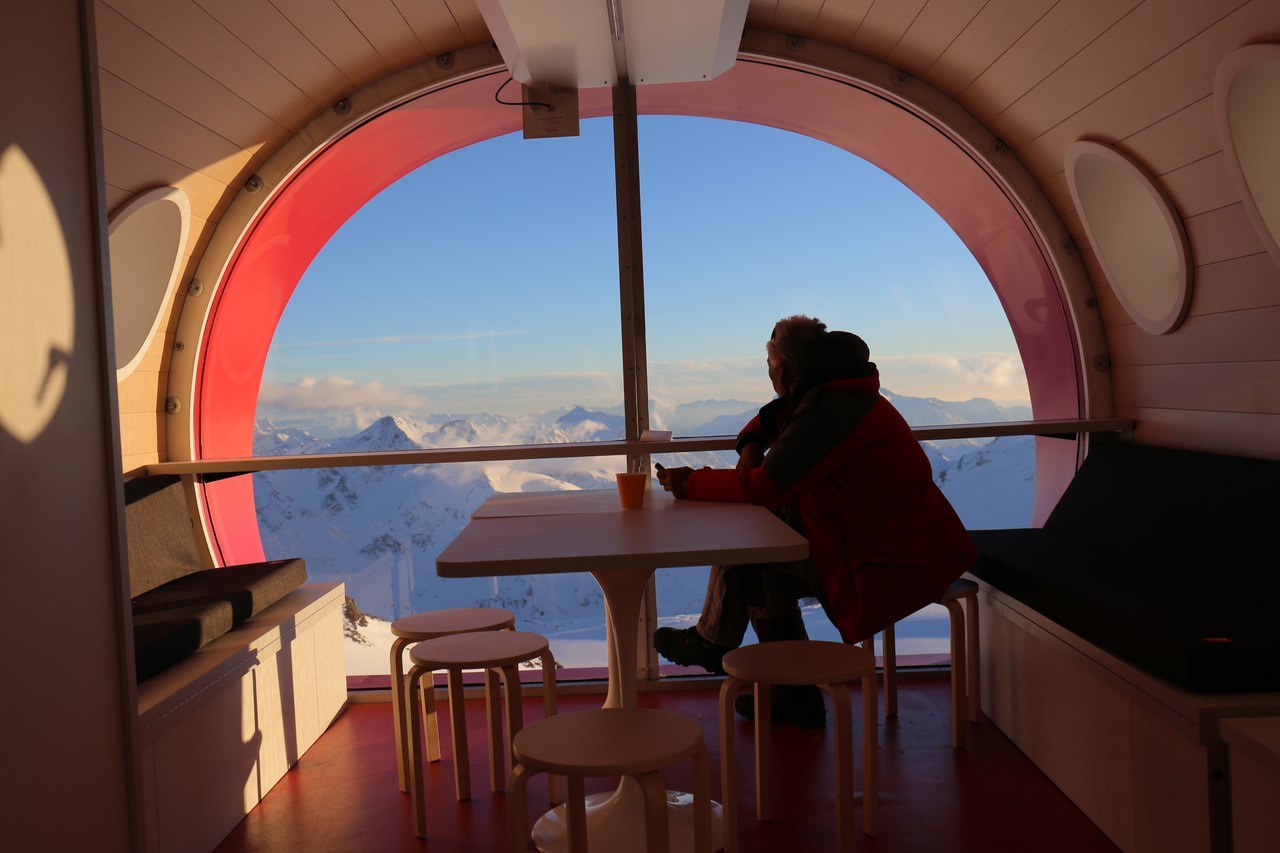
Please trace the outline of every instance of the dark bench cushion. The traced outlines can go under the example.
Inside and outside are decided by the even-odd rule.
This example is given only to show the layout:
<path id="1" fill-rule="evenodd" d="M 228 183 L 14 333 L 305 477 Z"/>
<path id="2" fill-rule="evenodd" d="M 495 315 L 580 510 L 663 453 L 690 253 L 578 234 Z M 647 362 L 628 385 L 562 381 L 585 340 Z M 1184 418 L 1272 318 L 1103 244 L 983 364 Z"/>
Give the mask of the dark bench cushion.
<path id="1" fill-rule="evenodd" d="M 153 589 L 133 599 L 135 656 L 138 682 L 149 678 L 242 623 L 283 597 L 306 581 L 305 563 L 300 558 L 197 571 Z"/>
<path id="2" fill-rule="evenodd" d="M 981 556 L 972 574 L 1093 644 L 1178 687 L 1197 693 L 1280 691 L 1280 620 L 1275 617 L 1280 585 L 1270 530 L 1280 517 L 1280 463 L 1116 443 L 1096 445 L 1042 529 L 971 531 Z"/>

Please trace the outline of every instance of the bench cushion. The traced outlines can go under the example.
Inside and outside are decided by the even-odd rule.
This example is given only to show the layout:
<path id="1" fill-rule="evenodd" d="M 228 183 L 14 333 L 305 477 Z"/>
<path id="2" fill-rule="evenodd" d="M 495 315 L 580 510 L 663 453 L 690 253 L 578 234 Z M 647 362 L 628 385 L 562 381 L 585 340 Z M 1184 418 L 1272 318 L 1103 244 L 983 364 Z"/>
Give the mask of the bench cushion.
<path id="1" fill-rule="evenodd" d="M 135 657 L 138 682 L 151 677 L 270 606 L 306 581 L 305 563 L 300 558 L 197 571 L 155 588 L 133 599 Z"/>
<path id="2" fill-rule="evenodd" d="M 1274 615 L 1280 598 L 1280 580 L 1271 531 L 1280 516 L 1280 463 L 1117 443 L 1096 444 L 1042 529 L 970 531 L 981 557 L 972 574 L 1098 647 L 1178 687 L 1196 693 L 1280 691 L 1280 620 Z"/>

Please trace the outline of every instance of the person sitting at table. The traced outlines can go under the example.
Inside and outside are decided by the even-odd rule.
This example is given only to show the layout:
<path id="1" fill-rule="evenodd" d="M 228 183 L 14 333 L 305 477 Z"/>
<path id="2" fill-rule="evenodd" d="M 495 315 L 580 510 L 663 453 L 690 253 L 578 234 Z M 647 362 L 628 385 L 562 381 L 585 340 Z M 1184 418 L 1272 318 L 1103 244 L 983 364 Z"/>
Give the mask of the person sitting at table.
<path id="1" fill-rule="evenodd" d="M 761 642 L 808 638 L 797 602 L 816 597 L 846 643 L 858 642 L 939 599 L 950 584 L 976 561 L 978 554 L 956 513 L 932 479 L 930 463 L 905 420 L 880 392 L 878 371 L 863 340 L 850 332 L 828 330 L 818 319 L 798 315 L 779 320 L 767 345 L 768 372 L 778 398 L 763 407 L 738 436 L 739 463 L 735 469 L 666 468 L 656 474 L 665 489 L 680 499 L 749 502 L 773 509 L 810 540 L 810 558 L 801 562 L 712 567 L 699 623 L 687 629 L 659 628 L 652 637 L 655 649 L 669 661 L 722 673 L 721 657 L 741 644 L 749 622 Z M 771 719 L 809 726 L 825 726 L 825 706 L 817 686 L 777 687 L 772 692 Z M 734 706 L 749 719 L 754 711 L 750 695 L 744 694 Z"/>

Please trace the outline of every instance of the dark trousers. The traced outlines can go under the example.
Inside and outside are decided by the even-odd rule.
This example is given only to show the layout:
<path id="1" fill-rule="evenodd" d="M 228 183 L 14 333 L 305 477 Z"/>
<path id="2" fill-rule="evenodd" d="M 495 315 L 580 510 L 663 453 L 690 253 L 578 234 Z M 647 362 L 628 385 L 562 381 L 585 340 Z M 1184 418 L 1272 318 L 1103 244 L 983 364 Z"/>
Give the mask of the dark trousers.
<path id="1" fill-rule="evenodd" d="M 747 626 L 751 624 L 762 642 L 789 639 L 807 639 L 798 604 L 803 597 L 822 598 L 821 582 L 811 562 L 807 560 L 785 563 L 749 564 L 711 567 L 706 597 L 697 629 L 702 638 L 718 645 L 735 648 L 741 645 Z"/>

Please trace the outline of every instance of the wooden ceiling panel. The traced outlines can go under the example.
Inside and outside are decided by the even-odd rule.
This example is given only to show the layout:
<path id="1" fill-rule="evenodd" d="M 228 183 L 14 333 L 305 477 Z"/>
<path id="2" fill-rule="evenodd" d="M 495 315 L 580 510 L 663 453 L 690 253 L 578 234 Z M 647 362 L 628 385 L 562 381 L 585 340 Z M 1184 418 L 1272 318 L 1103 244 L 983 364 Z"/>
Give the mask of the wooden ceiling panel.
<path id="1" fill-rule="evenodd" d="M 105 69 L 99 76 L 99 88 L 103 127 L 224 184 L 235 183 L 257 149 L 244 149 L 148 95 Z"/>
<path id="2" fill-rule="evenodd" d="M 1137 4 L 1141 0 L 1077 0 L 1077 2 L 1061 2 L 1055 5 L 1003 54 L 979 75 L 960 95 L 963 101 L 979 118 L 989 121 L 1100 35 Z"/>
<path id="3" fill-rule="evenodd" d="M 930 0 L 912 22 L 897 45 L 887 58 L 887 63 L 917 76 L 923 76 L 934 63 L 983 8 L 988 0 Z"/>
<path id="4" fill-rule="evenodd" d="M 467 41 L 444 0 L 396 0 L 395 5 L 415 34 L 420 44 L 432 55 L 453 50 L 466 45 Z"/>
<path id="5" fill-rule="evenodd" d="M 226 185 L 105 129 L 102 134 L 104 162 L 110 164 L 109 171 L 114 185 L 128 190 L 131 196 L 149 188 L 171 186 L 180 188 L 188 195 L 193 215 L 207 220 L 217 220 L 229 198 Z"/>
<path id="6" fill-rule="evenodd" d="M 1259 307 L 1280 306 L 1280 269 L 1267 252 L 1253 254 L 1197 267 L 1191 309 L 1193 313 L 1204 314 L 1246 310 Z"/>
<path id="7" fill-rule="evenodd" d="M 287 18 L 273 5 L 256 0 L 195 0 L 203 9 L 309 97 L 313 104 L 322 107 L 333 103 L 352 90 L 351 81 Z"/>
<path id="8" fill-rule="evenodd" d="M 811 28 L 811 38 L 841 47 L 847 47 L 863 21 L 874 0 L 846 0 L 842 2 L 829 2 L 824 4 Z M 763 25 L 764 30 L 770 28 Z"/>
<path id="9" fill-rule="evenodd" d="M 266 141 L 280 139 L 286 132 L 282 126 L 215 79 L 111 9 L 99 4 L 95 15 L 100 66 L 161 102 L 243 147 L 259 145 Z"/>
<path id="10" fill-rule="evenodd" d="M 420 61 L 426 56 L 426 48 L 419 42 L 416 34 L 392 0 L 336 0 L 338 6 L 355 25 L 392 70 L 398 70 Z"/>
<path id="11" fill-rule="evenodd" d="M 1190 217 L 1209 212 L 1237 203 L 1240 199 L 1233 184 L 1225 154 L 1219 152 L 1210 156 L 1171 171 L 1159 177 L 1159 181 L 1169 195 L 1181 217 Z"/>
<path id="12" fill-rule="evenodd" d="M 784 33 L 808 37 L 820 12 L 824 5 L 824 0 L 782 0 L 778 5 L 770 29 Z"/>
<path id="13" fill-rule="evenodd" d="M 1017 118 L 1002 135 L 1011 147 L 1019 148 L 1094 103 L 1141 73 L 1185 51 L 1178 49 L 1230 14 L 1243 0 L 1207 4 L 1202 0 L 1163 0 L 1158 3 L 1144 3 L 1090 43 L 1005 109 Z M 1212 67 L 1208 82 L 1212 82 Z"/>
<path id="14" fill-rule="evenodd" d="M 849 42 L 851 49 L 882 59 L 890 54 L 929 0 L 875 0 Z"/>
<path id="15" fill-rule="evenodd" d="M 161 4 L 149 0 L 102 0 L 140 28 L 285 127 L 296 131 L 317 111 L 318 105 L 242 41 L 190 0 L 169 0 Z"/>
<path id="16" fill-rule="evenodd" d="M 984 71 L 1001 56 L 1054 6 L 1057 0 L 990 0 L 954 39 L 923 74 L 936 87 L 954 96 L 964 90 Z"/>
<path id="17" fill-rule="evenodd" d="M 1211 93 L 1214 75 L 1222 58 L 1259 31 L 1280 27 L 1280 4 L 1270 0 L 1255 0 L 1192 38 L 1107 93 L 1017 149 L 1018 154 L 1033 172 L 1046 175 L 1061 168 L 1062 153 L 1070 143 L 1084 136 L 1106 140 L 1124 139 L 1188 107 Z M 997 130 L 1012 145 L 1001 120 L 996 120 Z M 1216 134 L 1216 126 L 1209 124 L 1198 132 Z"/>
<path id="18" fill-rule="evenodd" d="M 481 44 L 492 40 L 475 0 L 444 0 L 465 39 L 467 45 Z"/>
<path id="19" fill-rule="evenodd" d="M 284 14 L 303 35 L 325 55 L 332 64 L 342 72 L 355 90 L 387 75 L 393 70 L 341 8 L 332 0 L 271 0 L 272 4 Z"/>
<path id="20" fill-rule="evenodd" d="M 773 31 L 773 19 L 782 0 L 750 0 L 746 20 L 746 27 Z M 871 0 L 865 0 L 868 4 Z"/>

